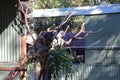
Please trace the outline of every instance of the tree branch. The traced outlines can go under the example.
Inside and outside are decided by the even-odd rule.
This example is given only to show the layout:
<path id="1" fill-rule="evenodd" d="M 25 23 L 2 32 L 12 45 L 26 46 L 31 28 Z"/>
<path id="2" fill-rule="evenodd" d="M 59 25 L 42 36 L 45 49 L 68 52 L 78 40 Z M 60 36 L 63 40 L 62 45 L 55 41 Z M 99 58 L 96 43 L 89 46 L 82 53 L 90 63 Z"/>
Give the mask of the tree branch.
<path id="1" fill-rule="evenodd" d="M 35 40 L 31 32 L 30 27 L 28 24 L 27 14 L 28 8 L 28 6 L 25 10 L 24 12 L 23 6 L 20 0 L 18 0 L 20 4 L 22 9 L 22 13 L 24 14 L 25 23 L 27 30 L 30 34 L 34 42 Z"/>

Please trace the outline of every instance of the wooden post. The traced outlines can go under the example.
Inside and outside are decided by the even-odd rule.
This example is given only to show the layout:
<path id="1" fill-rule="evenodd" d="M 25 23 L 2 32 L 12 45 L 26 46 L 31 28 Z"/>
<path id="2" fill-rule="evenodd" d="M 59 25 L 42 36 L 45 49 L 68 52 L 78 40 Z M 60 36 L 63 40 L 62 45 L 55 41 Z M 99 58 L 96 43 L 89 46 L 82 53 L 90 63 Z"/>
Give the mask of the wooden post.
<path id="1" fill-rule="evenodd" d="M 20 63 L 20 67 L 25 67 L 26 57 L 26 48 L 27 50 L 26 45 L 26 35 L 22 36 L 21 37 L 21 54 L 23 59 Z M 26 71 L 21 71 L 20 74 L 20 80 L 27 80 L 26 77 Z"/>

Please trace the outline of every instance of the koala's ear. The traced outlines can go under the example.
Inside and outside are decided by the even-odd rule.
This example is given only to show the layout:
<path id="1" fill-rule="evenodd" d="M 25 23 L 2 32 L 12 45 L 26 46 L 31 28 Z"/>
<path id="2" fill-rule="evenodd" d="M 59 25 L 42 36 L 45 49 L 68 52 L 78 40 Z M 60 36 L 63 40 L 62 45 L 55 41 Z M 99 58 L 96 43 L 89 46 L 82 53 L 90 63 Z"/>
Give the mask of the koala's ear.
<path id="1" fill-rule="evenodd" d="M 54 40 L 56 38 L 57 34 L 57 32 L 52 32 L 52 40 Z"/>
<path id="2" fill-rule="evenodd" d="M 39 37 L 44 36 L 45 32 L 43 30 L 41 33 L 40 31 Z"/>

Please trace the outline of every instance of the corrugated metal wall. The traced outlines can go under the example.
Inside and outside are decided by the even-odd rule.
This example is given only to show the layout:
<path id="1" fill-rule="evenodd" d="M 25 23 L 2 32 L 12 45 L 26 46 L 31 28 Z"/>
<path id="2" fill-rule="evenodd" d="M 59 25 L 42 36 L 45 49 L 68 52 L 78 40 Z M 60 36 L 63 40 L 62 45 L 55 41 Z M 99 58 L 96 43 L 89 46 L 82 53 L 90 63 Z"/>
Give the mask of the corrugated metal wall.
<path id="1" fill-rule="evenodd" d="M 5 32 L 2 32 L 1 36 L 0 34 L 0 42 L 1 40 L 0 45 L 1 43 L 0 47 L 0 51 L 1 49 L 0 54 L 0 62 L 18 62 L 20 51 L 20 39 L 19 35 L 16 34 L 15 30 L 11 27 L 10 26 L 3 31 Z"/>
<path id="2" fill-rule="evenodd" d="M 16 15 L 14 14 L 16 14 L 15 10 L 15 6 L 16 2 L 15 0 L 9 0 L 11 1 L 5 0 L 3 1 L 2 1 L 0 6 L 1 10 L 1 12 L 0 10 L 1 14 L 0 16 L 1 16 L 0 35 L 0 62 L 17 62 L 18 60 L 19 55 L 18 57 L 19 53 L 20 55 L 20 37 L 13 27 L 12 28 L 13 21 Z"/>
<path id="3" fill-rule="evenodd" d="M 0 0 L 0 66 L 3 67 L 7 67 L 9 68 L 14 67 L 19 65 L 18 60 L 19 62 L 20 46 L 20 37 L 13 27 L 12 28 L 13 21 L 15 18 L 16 14 L 15 10 L 16 12 L 15 8 L 16 10 L 15 5 L 17 0 Z M 0 71 L 0 80 L 4 80 L 6 76 L 7 74 L 8 76 L 8 72 L 6 71 Z M 18 80 L 20 79 L 15 78 Z"/>
<path id="4" fill-rule="evenodd" d="M 75 64 L 73 65 L 76 70 L 77 68 L 77 71 L 72 75 L 72 79 L 70 76 L 67 80 L 120 80 L 120 66 L 118 65 L 108 65 L 94 64 L 88 64 L 78 63 L 80 64 Z M 30 80 L 34 80 L 34 79 L 33 75 L 34 76 L 33 72 L 34 74 L 34 69 L 33 69 L 29 71 L 28 72 L 28 78 L 26 79 Z M 60 73 L 60 78 L 56 80 L 65 80 L 65 78 L 64 71 Z M 53 80 L 55 79 L 50 79 Z"/>
<path id="5" fill-rule="evenodd" d="M 120 13 L 115 13 L 117 14 L 111 14 L 97 15 L 87 16 L 86 19 L 86 24 L 85 26 L 87 30 L 91 30 L 96 31 L 102 28 L 102 30 L 96 33 L 92 34 L 89 35 L 86 39 L 86 46 L 95 46 L 93 47 L 100 46 L 114 46 L 112 47 L 118 46 L 119 48 L 120 44 L 120 21 L 119 23 L 120 17 Z M 94 50 L 86 50 L 86 63 L 89 64 L 95 64 L 100 63 L 105 65 L 107 64 L 111 64 L 120 65 L 120 59 L 119 61 L 120 55 L 120 48 L 117 50 L 113 50 L 115 49 L 109 50 L 103 50 L 105 49 L 101 50 L 98 49 Z"/>
<path id="6" fill-rule="evenodd" d="M 72 78 L 68 78 L 68 80 L 120 80 L 120 67 L 115 65 L 93 65 L 81 64 L 77 64 L 73 66 L 76 67 L 74 68 L 78 70 L 75 74 L 74 73 Z M 65 78 L 63 74 L 65 73 L 62 73 L 62 77 L 59 79 L 57 80 L 65 80 Z"/>

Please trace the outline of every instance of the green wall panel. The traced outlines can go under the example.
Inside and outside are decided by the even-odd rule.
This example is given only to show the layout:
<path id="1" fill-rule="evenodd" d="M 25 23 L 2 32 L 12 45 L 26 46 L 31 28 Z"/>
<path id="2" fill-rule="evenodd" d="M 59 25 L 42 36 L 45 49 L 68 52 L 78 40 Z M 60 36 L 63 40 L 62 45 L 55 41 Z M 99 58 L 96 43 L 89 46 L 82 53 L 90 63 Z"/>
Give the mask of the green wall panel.
<path id="1" fill-rule="evenodd" d="M 107 46 L 120 46 L 120 14 L 118 13 L 119 14 L 115 14 L 99 15 L 87 16 L 85 17 L 86 23 L 85 28 L 86 26 L 86 30 L 91 30 L 96 31 L 100 29 L 102 29 L 102 30 L 97 32 L 90 35 L 86 38 L 86 46 L 95 46 L 93 47 L 100 46 L 104 47 Z M 86 53 L 86 63 L 89 64 L 104 64 L 102 65 L 110 64 L 114 64 L 119 65 L 120 63 L 120 59 L 119 61 L 120 55 L 120 48 L 116 50 L 112 49 L 113 50 L 103 50 L 105 49 L 101 50 L 97 49 L 90 50 L 86 50 L 85 55 Z"/>

